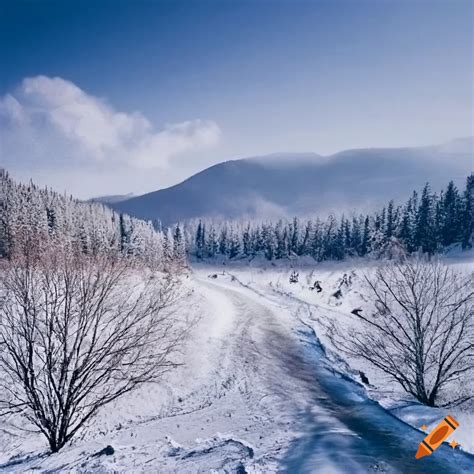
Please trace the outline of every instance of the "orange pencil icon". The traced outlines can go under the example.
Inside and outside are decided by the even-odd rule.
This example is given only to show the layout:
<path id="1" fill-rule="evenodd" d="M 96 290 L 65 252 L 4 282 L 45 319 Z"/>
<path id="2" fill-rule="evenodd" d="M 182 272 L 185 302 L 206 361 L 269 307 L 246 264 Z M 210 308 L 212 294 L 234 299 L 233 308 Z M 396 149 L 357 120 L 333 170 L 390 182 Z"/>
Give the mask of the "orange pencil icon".
<path id="1" fill-rule="evenodd" d="M 431 431 L 419 445 L 418 449 L 416 453 L 416 459 L 419 459 L 425 456 L 431 455 L 446 439 L 453 432 L 459 427 L 459 423 L 450 415 L 448 415 Z"/>

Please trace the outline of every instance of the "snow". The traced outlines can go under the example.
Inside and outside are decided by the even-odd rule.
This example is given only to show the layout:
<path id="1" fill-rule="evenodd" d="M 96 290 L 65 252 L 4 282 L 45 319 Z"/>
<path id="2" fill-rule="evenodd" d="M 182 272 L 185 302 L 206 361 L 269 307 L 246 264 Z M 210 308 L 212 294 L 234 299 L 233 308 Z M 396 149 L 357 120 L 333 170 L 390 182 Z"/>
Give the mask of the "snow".
<path id="1" fill-rule="evenodd" d="M 429 432 L 446 414 L 452 414 L 460 423 L 460 427 L 452 437 L 461 444 L 461 449 L 474 453 L 474 400 L 459 407 L 447 409 L 426 407 L 411 399 L 396 384 L 365 361 L 342 358 L 327 336 L 330 321 L 335 321 L 341 326 L 346 327 L 359 323 L 350 311 L 366 305 L 368 301 L 363 284 L 363 277 L 370 274 L 380 262 L 356 259 L 351 262 L 330 262 L 316 265 L 310 260 L 293 262 L 288 269 L 288 264 L 268 265 L 262 266 L 261 262 L 255 263 L 253 267 L 235 263 L 228 272 L 244 285 L 261 294 L 271 293 L 271 298 L 276 301 L 283 299 L 286 306 L 293 306 L 295 314 L 312 327 L 325 348 L 325 353 L 334 366 L 348 375 L 354 380 L 360 382 L 359 370 L 363 372 L 369 377 L 370 387 L 366 387 L 367 394 L 396 416 L 417 429 L 426 424 Z M 445 262 L 462 272 L 472 272 L 474 268 L 474 250 L 465 251 L 455 248 L 442 258 Z M 351 278 L 352 284 L 348 286 L 342 285 L 343 298 L 332 297 L 339 288 L 344 275 Z M 322 282 L 323 292 L 309 291 L 316 279 Z M 290 273 L 295 270 L 299 272 L 299 283 L 290 283 Z M 474 392 L 474 381 L 469 380 L 463 388 L 468 392 Z"/>
<path id="2" fill-rule="evenodd" d="M 0 425 L 0 470 L 7 472 L 29 471 L 112 472 L 292 472 L 411 472 L 418 470 L 437 472 L 474 472 L 474 458 L 465 451 L 474 452 L 474 411 L 472 406 L 457 408 L 449 411 L 461 424 L 454 437 L 462 446 L 455 450 L 443 445 L 433 456 L 417 461 L 413 458 L 417 446 L 424 436 L 418 428 L 425 423 L 430 430 L 448 411 L 418 405 L 370 367 L 338 355 L 324 333 L 331 318 L 342 324 L 355 324 L 350 311 L 366 302 L 362 281 L 362 273 L 372 271 L 376 263 L 364 261 L 318 264 L 308 260 L 274 264 L 254 261 L 222 265 L 196 265 L 191 275 L 183 280 L 184 294 L 177 309 L 181 317 L 198 318 L 178 359 L 183 364 L 165 376 L 163 383 L 145 387 L 104 408 L 89 426 L 58 454 L 48 455 L 44 439 L 36 433 L 25 433 L 11 424 Z M 351 276 L 352 284 L 344 290 L 342 298 L 331 297 L 344 274 Z M 473 269 L 473 261 L 459 255 L 446 258 L 458 268 Z M 110 456 L 94 456 L 109 444 L 116 451 Z M 359 369 L 367 373 L 371 386 L 367 387 L 360 383 Z M 287 279 L 293 269 L 299 272 L 299 282 L 291 285 Z M 322 281 L 323 293 L 308 290 L 315 280 Z"/>

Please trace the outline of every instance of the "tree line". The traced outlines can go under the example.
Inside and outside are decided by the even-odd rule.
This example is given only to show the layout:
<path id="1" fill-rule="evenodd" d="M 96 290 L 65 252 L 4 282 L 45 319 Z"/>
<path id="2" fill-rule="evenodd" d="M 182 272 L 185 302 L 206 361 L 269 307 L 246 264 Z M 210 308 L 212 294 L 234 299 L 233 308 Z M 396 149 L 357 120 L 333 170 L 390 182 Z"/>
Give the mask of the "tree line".
<path id="1" fill-rule="evenodd" d="M 376 257 L 391 256 L 396 253 L 411 253 L 419 251 L 431 255 L 454 244 L 461 244 L 463 249 L 472 247 L 474 212 L 474 174 L 467 178 L 465 189 L 460 191 L 452 181 L 439 194 L 432 192 L 428 182 L 420 193 L 415 190 L 404 205 L 396 205 L 392 200 L 378 212 L 348 217 L 343 215 L 338 219 L 332 215 L 325 220 L 317 218 L 303 223 L 296 217 L 289 221 L 259 223 L 251 222 L 244 224 L 226 222 L 218 224 L 201 220 L 187 226 L 187 252 L 201 260 L 220 256 L 228 259 L 249 258 L 262 255 L 269 260 L 288 258 L 294 256 L 312 256 L 316 261 L 339 260 L 349 257 L 372 255 Z"/>
<path id="2" fill-rule="evenodd" d="M 30 252 L 36 248 L 39 251 L 49 246 L 79 252 L 85 255 L 98 255 L 106 253 L 115 253 L 135 258 L 155 268 L 163 268 L 175 264 L 184 265 L 186 258 L 183 232 L 179 227 L 165 232 L 155 228 L 152 223 L 121 214 L 100 203 L 79 201 L 70 196 L 60 194 L 47 188 L 41 189 L 31 182 L 27 184 L 18 183 L 11 179 L 8 174 L 0 169 L 0 257 L 10 258 L 16 249 L 22 252 L 27 247 Z"/>

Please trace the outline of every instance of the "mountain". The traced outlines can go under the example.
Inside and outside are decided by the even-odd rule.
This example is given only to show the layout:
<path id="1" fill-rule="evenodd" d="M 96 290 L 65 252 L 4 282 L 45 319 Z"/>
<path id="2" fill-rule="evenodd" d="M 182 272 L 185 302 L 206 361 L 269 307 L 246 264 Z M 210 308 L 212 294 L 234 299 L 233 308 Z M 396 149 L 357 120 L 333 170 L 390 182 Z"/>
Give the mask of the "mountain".
<path id="1" fill-rule="evenodd" d="M 106 204 L 111 204 L 118 203 L 123 201 L 128 200 L 134 197 L 133 193 L 128 193 L 130 194 L 120 195 L 112 195 L 100 196 L 89 199 L 90 202 L 96 202 Z"/>
<path id="2" fill-rule="evenodd" d="M 241 218 L 271 218 L 295 215 L 300 216 L 368 210 L 390 199 L 406 199 L 413 189 L 419 189 L 428 181 L 436 191 L 452 179 L 460 186 L 473 169 L 473 138 L 457 140 L 437 146 L 402 148 L 357 149 L 344 151 L 330 156 L 322 156 L 311 153 L 286 153 L 229 161 L 215 165 L 196 174 L 177 185 L 112 204 L 115 209 L 143 219 L 157 219 L 166 225 L 191 218 L 206 217 L 232 219 Z"/>

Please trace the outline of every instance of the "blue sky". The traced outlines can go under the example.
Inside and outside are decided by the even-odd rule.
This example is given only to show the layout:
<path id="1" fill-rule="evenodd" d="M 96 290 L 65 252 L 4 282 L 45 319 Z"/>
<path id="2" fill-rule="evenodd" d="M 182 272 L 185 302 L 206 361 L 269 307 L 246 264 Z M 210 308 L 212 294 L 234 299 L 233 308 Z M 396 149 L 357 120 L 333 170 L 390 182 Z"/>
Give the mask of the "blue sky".
<path id="1" fill-rule="evenodd" d="M 21 179 L 32 177 L 41 184 L 49 184 L 82 197 L 105 193 L 144 192 L 170 185 L 211 164 L 228 159 L 282 151 L 311 151 L 326 154 L 353 147 L 418 145 L 442 142 L 451 138 L 472 134 L 473 85 L 473 3 L 467 0 L 435 1 L 356 0 L 270 1 L 14 1 L 0 0 L 0 162 Z"/>

